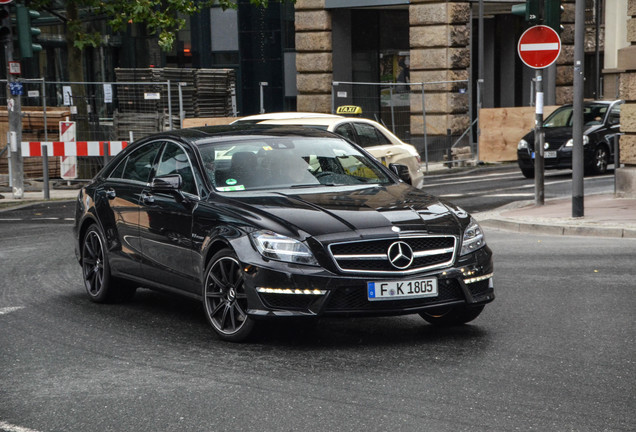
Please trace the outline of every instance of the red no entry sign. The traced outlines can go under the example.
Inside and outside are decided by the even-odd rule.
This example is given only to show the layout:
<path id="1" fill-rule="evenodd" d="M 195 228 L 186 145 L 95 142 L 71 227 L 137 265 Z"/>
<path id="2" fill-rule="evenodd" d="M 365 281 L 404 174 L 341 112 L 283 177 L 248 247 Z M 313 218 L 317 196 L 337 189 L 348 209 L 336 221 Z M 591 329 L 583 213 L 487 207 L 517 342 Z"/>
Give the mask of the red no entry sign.
<path id="1" fill-rule="evenodd" d="M 521 59 L 527 66 L 536 69 L 546 68 L 556 61 L 561 51 L 561 41 L 558 33 L 550 27 L 542 25 L 538 25 L 530 28 L 523 33 L 518 42 L 518 52 Z"/>

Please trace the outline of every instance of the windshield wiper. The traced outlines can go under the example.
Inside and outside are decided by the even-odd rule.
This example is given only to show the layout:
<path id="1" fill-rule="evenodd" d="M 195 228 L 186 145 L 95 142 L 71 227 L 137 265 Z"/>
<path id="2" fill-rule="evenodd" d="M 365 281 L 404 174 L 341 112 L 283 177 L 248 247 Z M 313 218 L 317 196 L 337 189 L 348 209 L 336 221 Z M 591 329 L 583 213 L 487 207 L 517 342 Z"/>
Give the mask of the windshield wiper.
<path id="1" fill-rule="evenodd" d="M 310 184 L 299 184 L 291 185 L 290 188 L 312 188 L 326 186 L 336 186 L 336 184 L 334 183 L 324 183 L 315 184 L 317 183 L 314 183 Z"/>

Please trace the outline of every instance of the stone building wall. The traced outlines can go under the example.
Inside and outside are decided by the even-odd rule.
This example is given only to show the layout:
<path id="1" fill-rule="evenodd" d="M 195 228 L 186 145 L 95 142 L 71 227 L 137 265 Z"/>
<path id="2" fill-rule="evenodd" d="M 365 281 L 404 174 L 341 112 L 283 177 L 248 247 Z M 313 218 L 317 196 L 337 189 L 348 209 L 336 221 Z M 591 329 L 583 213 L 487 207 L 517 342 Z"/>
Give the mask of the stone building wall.
<path id="1" fill-rule="evenodd" d="M 423 82 L 468 80 L 469 76 L 470 58 L 469 43 L 470 33 L 468 24 L 470 17 L 470 4 L 466 2 L 453 2 L 434 0 L 412 0 L 409 6 L 410 36 L 410 81 L 414 83 Z M 431 135 L 445 135 L 448 128 L 453 134 L 462 133 L 468 126 L 470 121 L 467 115 L 468 93 L 458 93 L 458 87 L 466 87 L 466 83 L 460 84 L 437 85 L 425 88 L 426 131 Z M 411 96 L 411 136 L 423 135 L 424 128 L 423 121 L 421 92 Z"/>
<path id="2" fill-rule="evenodd" d="M 624 134 L 620 140 L 620 155 L 625 167 L 617 171 L 617 195 L 622 196 L 636 197 L 636 0 L 628 0 L 627 40 L 631 45 L 618 51 L 618 69 L 624 70 L 620 77 L 620 97 L 626 101 L 621 110 L 621 130 Z"/>
<path id="3" fill-rule="evenodd" d="M 297 102 L 297 110 L 303 112 L 322 112 L 327 113 L 331 112 L 331 86 L 333 79 L 332 30 L 331 15 L 325 8 L 325 0 L 297 0 L 295 4 L 295 41 L 296 47 L 297 87 L 298 91 Z"/>

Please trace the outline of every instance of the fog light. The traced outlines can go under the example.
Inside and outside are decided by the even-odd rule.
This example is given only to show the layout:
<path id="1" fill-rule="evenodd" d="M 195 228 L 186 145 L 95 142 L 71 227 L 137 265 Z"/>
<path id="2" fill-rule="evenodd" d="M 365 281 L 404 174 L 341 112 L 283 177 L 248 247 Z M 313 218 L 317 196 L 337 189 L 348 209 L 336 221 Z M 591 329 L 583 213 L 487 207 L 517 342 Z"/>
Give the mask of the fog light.
<path id="1" fill-rule="evenodd" d="M 275 288 L 261 287 L 257 287 L 256 291 L 260 293 L 275 294 L 300 295 L 325 295 L 327 291 L 326 290 L 312 289 L 305 289 Z"/>
<path id="2" fill-rule="evenodd" d="M 492 278 L 494 274 L 492 273 L 489 274 L 480 276 L 464 279 L 464 283 L 469 284 L 478 282 L 486 280 Z"/>

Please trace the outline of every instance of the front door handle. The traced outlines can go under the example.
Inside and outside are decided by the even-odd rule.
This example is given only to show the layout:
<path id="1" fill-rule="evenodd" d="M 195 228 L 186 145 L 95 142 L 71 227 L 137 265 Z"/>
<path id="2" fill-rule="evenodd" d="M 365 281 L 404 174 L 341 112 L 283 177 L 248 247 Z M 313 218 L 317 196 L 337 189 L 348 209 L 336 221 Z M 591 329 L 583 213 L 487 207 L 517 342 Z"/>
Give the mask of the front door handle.
<path id="1" fill-rule="evenodd" d="M 113 188 L 109 188 L 106 192 L 106 194 L 107 198 L 111 200 L 115 198 L 116 196 L 116 192 Z"/>
<path id="2" fill-rule="evenodd" d="M 155 198 L 153 195 L 145 193 L 143 193 L 142 196 L 142 200 L 144 204 L 152 204 L 155 202 Z"/>

